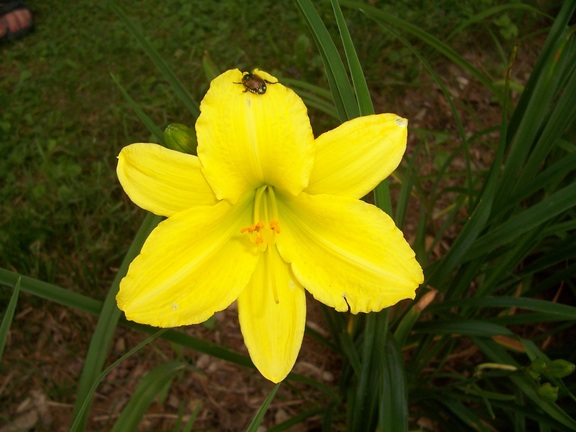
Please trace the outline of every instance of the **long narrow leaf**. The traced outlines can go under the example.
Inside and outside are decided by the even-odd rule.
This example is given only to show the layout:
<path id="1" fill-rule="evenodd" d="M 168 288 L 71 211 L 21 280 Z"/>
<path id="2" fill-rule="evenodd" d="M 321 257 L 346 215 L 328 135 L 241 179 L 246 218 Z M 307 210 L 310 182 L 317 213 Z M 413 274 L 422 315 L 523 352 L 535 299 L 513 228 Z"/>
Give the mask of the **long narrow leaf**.
<path id="1" fill-rule="evenodd" d="M 549 115 L 548 120 L 544 126 L 520 176 L 511 194 L 512 196 L 523 193 L 523 189 L 533 180 L 534 173 L 538 172 L 545 161 L 545 159 L 553 149 L 558 147 L 564 132 L 576 119 L 576 105 L 573 99 L 576 92 L 576 73 L 572 70 L 571 76 L 567 78 L 567 82 L 561 91 L 562 93 L 557 99 Z M 573 56 L 572 61 L 576 62 L 576 56 Z"/>
<path id="2" fill-rule="evenodd" d="M 506 117 L 506 98 L 504 98 L 500 131 L 500 144 L 498 147 L 492 167 L 485 182 L 484 187 L 477 205 L 468 221 L 464 226 L 447 254 L 441 259 L 437 265 L 433 266 L 429 278 L 431 286 L 443 286 L 444 282 L 448 279 L 453 270 L 462 262 L 462 258 L 475 244 L 476 240 L 483 230 L 488 222 L 491 215 L 494 201 L 498 191 L 497 186 L 500 174 L 500 165 L 504 159 L 505 145 L 507 139 L 508 129 L 508 125 Z M 509 83 L 509 76 L 505 82 Z"/>
<path id="3" fill-rule="evenodd" d="M 361 350 L 362 360 L 362 369 L 355 389 L 351 389 L 354 395 L 351 405 L 350 422 L 347 429 L 351 432 L 361 432 L 367 430 L 372 430 L 377 423 L 378 403 L 380 388 L 374 385 L 374 380 L 380 380 L 383 373 L 384 363 L 384 345 L 387 332 L 389 311 L 385 310 L 379 313 L 371 313 L 366 318 L 366 325 L 363 332 L 363 337 Z"/>
<path id="4" fill-rule="evenodd" d="M 93 299 L 83 295 L 46 282 L 41 281 L 27 276 L 23 276 L 5 269 L 0 268 L 0 285 L 4 285 L 15 288 L 16 284 L 20 283 L 20 290 L 34 295 L 40 298 L 95 315 L 98 315 L 102 307 L 102 302 Z"/>
<path id="5" fill-rule="evenodd" d="M 470 17 L 470 18 L 458 25 L 450 34 L 447 39 L 451 40 L 465 29 L 474 23 L 481 22 L 492 16 L 498 16 L 508 10 L 518 11 L 523 10 L 533 14 L 543 16 L 551 20 L 554 18 L 537 9 L 529 5 L 517 3 L 507 4 L 497 5 L 483 10 Z"/>
<path id="6" fill-rule="evenodd" d="M 123 10 L 114 1 L 110 0 L 108 3 L 114 12 L 118 15 L 136 39 L 162 75 L 170 85 L 176 94 L 194 117 L 197 118 L 199 114 L 199 105 L 194 99 L 172 70 L 166 63 L 157 51 L 148 41 L 137 26 L 133 23 Z"/>
<path id="7" fill-rule="evenodd" d="M 509 149 L 509 156 L 503 169 L 496 206 L 504 206 L 510 201 L 510 197 L 515 187 L 516 180 L 531 151 L 536 140 L 549 118 L 549 111 L 560 87 L 564 84 L 566 78 L 559 69 L 567 39 L 572 32 L 568 27 L 568 22 L 576 4 L 574 0 L 564 2 L 561 10 L 556 19 L 519 102 L 510 121 L 510 128 L 509 141 L 505 144 Z M 569 62 L 567 67 L 574 67 Z"/>
<path id="8" fill-rule="evenodd" d="M 544 69 L 548 67 L 549 63 L 554 61 L 553 58 L 557 53 L 558 42 L 566 36 L 567 27 L 571 19 L 576 8 L 576 1 L 572 0 L 567 0 L 562 2 L 562 7 L 555 19 L 539 56 L 534 66 L 529 80 L 525 87 L 517 106 L 510 121 L 510 129 L 515 132 L 518 128 L 518 125 L 522 122 L 526 115 L 527 106 L 539 100 L 534 95 L 535 89 L 541 79 Z"/>
<path id="9" fill-rule="evenodd" d="M 179 361 L 175 361 L 160 365 L 149 372 L 141 379 L 137 387 L 132 394 L 131 398 L 112 428 L 110 432 L 136 431 L 146 411 L 157 395 L 163 392 L 169 386 L 176 375 L 187 367 L 186 363 Z"/>
<path id="10" fill-rule="evenodd" d="M 163 131 L 159 128 L 156 125 L 152 120 L 138 105 L 126 90 L 120 83 L 119 79 L 113 74 L 111 74 L 112 79 L 130 106 L 144 126 L 152 133 L 159 143 L 163 143 Z"/>
<path id="11" fill-rule="evenodd" d="M 345 68 L 338 51 L 327 29 L 313 4 L 310 0 L 295 0 L 301 11 L 314 37 L 325 66 L 326 74 L 333 95 L 336 108 L 340 121 L 342 122 L 359 116 L 359 112 L 357 102 Z"/>
<path id="12" fill-rule="evenodd" d="M 345 54 L 357 99 L 360 115 L 367 115 L 374 114 L 374 109 L 372 103 L 370 94 L 362 68 L 344 17 L 341 9 L 338 0 L 331 0 L 332 6 L 337 23 Z"/>
<path id="13" fill-rule="evenodd" d="M 468 298 L 457 300 L 447 300 L 440 303 L 435 303 L 427 308 L 425 312 L 437 313 L 443 310 L 449 310 L 453 308 L 467 307 L 470 308 L 485 308 L 489 307 L 498 308 L 512 308 L 543 313 L 555 317 L 558 321 L 569 320 L 576 320 L 576 307 L 568 305 L 555 303 L 548 301 L 537 299 L 518 297 L 512 297 L 501 296 L 495 297 Z"/>
<path id="14" fill-rule="evenodd" d="M 468 196 L 472 195 L 472 174 L 470 162 L 470 154 L 468 140 L 460 114 L 454 103 L 452 94 L 440 76 L 432 66 L 426 59 L 409 41 L 396 31 L 386 26 L 389 32 L 391 33 L 407 47 L 414 56 L 416 56 L 429 75 L 440 89 L 451 110 L 453 118 L 456 123 L 465 158 L 467 179 L 466 183 L 469 190 Z M 449 166 L 451 160 L 447 160 L 442 169 L 437 174 L 437 179 L 436 183 L 432 188 L 433 191 L 444 176 L 444 172 Z M 453 157 L 457 156 L 459 152 L 454 152 Z"/>
<path id="15" fill-rule="evenodd" d="M 534 171 L 530 183 L 520 186 L 518 193 L 514 198 L 519 201 L 524 200 L 528 198 L 539 191 L 547 189 L 552 184 L 557 183 L 568 176 L 571 172 L 575 170 L 576 164 L 576 152 L 566 155 L 562 159 L 554 163 L 548 163 L 548 166 L 541 172 L 534 176 Z M 558 145 L 559 141 L 555 144 Z"/>
<path id="16" fill-rule="evenodd" d="M 525 233 L 545 224 L 545 222 L 576 206 L 576 182 L 551 195 L 533 206 L 518 214 L 512 217 L 480 238 L 476 241 L 473 249 L 469 250 L 465 257 L 466 260 L 473 259 L 493 251 L 497 248 L 513 241 L 519 236 Z"/>
<path id="17" fill-rule="evenodd" d="M 80 429 L 81 425 L 88 410 L 89 405 L 92 398 L 95 393 L 98 386 L 103 379 L 115 368 L 126 359 L 133 355 L 145 346 L 157 338 L 163 333 L 167 331 L 166 329 L 157 330 L 157 331 L 123 355 L 96 376 L 89 387 L 86 392 L 86 396 L 78 408 L 78 412 L 74 419 L 69 432 L 84 431 L 86 427 Z"/>
<path id="18" fill-rule="evenodd" d="M 429 322 L 423 323 L 414 327 L 414 330 L 419 333 L 443 334 L 454 335 L 475 336 L 490 337 L 499 335 L 504 336 L 515 337 L 514 333 L 504 327 L 499 325 L 477 320 L 449 320 L 438 322 Z"/>
<path id="19" fill-rule="evenodd" d="M 454 50 L 444 43 L 415 25 L 407 22 L 384 11 L 371 6 L 367 4 L 354 1 L 342 0 L 339 2 L 343 6 L 356 9 L 377 22 L 389 25 L 411 34 L 417 37 L 441 53 L 454 63 L 467 71 L 485 86 L 488 90 L 493 90 L 493 81 L 481 73 Z"/>
<path id="20" fill-rule="evenodd" d="M 91 341 L 77 389 L 77 399 L 74 407 L 73 418 L 78 426 L 78 430 L 86 430 L 87 411 L 83 411 L 82 407 L 89 404 L 91 399 L 90 390 L 101 372 L 121 313 L 116 304 L 116 296 L 120 282 L 126 273 L 130 263 L 139 252 L 146 239 L 162 218 L 152 214 L 148 214 L 136 235 L 124 259 L 108 293 L 99 317 L 98 323 Z"/>
<path id="21" fill-rule="evenodd" d="M 20 279 L 18 279 L 13 290 L 13 292 L 7 307 L 4 313 L 0 327 L 0 360 L 2 359 L 3 353 L 7 338 L 9 329 L 14 315 L 19 295 L 20 289 Z"/>
<path id="22" fill-rule="evenodd" d="M 384 368 L 382 382 L 380 392 L 379 425 L 379 430 L 384 431 L 407 432 L 408 428 L 408 394 L 406 386 L 405 370 L 403 364 L 403 359 L 392 335 L 389 334 L 386 338 L 384 352 Z"/>
<path id="23" fill-rule="evenodd" d="M 247 432 L 257 432 L 266 412 L 267 412 L 269 406 L 273 399 L 281 384 L 280 382 L 274 386 L 256 414 L 246 431 Z"/>
<path id="24" fill-rule="evenodd" d="M 202 406 L 201 400 L 200 402 L 198 402 L 193 412 L 187 422 L 182 432 L 192 432 L 192 429 L 195 421 L 199 413 Z"/>
<path id="25" fill-rule="evenodd" d="M 481 432 L 491 432 L 491 429 L 487 428 L 483 423 L 481 418 L 473 411 L 468 408 L 460 401 L 445 396 L 441 399 L 441 403 L 446 406 L 453 415 L 457 418 L 461 420 L 463 425 L 467 425 L 471 430 Z"/>

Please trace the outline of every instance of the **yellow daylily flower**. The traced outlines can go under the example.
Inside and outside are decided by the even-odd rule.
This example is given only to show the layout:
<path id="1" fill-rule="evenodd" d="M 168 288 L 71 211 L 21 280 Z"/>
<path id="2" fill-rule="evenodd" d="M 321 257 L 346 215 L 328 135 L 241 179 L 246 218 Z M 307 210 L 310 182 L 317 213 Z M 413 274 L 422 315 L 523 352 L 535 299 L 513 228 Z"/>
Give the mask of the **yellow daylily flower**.
<path id="1" fill-rule="evenodd" d="M 129 320 L 160 327 L 171 327 L 200 323 L 237 300 L 240 325 L 251 358 L 263 376 L 274 382 L 282 381 L 294 366 L 303 339 L 306 311 L 305 289 L 318 300 L 339 311 L 362 312 L 378 311 L 414 295 L 423 278 L 422 270 L 402 233 L 386 213 L 360 199 L 398 166 L 406 147 L 407 121 L 394 114 L 373 115 L 354 119 L 314 139 L 305 105 L 294 92 L 263 71 L 253 72 L 269 83 L 265 93 L 249 92 L 242 83 L 243 74 L 237 69 L 228 71 L 213 80 L 201 104 L 201 113 L 196 124 L 198 156 L 188 155 L 153 144 L 132 144 L 120 151 L 117 173 L 124 190 L 137 205 L 156 214 L 168 217 L 151 234 L 120 285 L 117 301 Z"/>

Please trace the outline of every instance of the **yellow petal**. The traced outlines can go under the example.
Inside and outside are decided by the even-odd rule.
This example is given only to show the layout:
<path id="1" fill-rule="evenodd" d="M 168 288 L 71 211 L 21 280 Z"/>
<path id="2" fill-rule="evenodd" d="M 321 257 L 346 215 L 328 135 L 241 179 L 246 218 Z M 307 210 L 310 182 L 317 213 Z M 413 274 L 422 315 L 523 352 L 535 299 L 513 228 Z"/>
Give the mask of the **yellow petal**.
<path id="1" fill-rule="evenodd" d="M 282 231 L 277 237 L 277 245 L 282 258 L 292 264 L 293 273 L 303 286 L 318 300 L 340 311 L 350 310 L 352 313 L 378 311 L 406 298 L 414 298 L 416 289 L 423 280 L 423 273 L 415 258 L 414 253 L 390 217 L 376 207 L 355 199 L 330 195 L 310 195 L 303 193 L 296 198 L 285 196 L 278 200 Z"/>
<path id="2" fill-rule="evenodd" d="M 263 78 L 274 84 L 267 84 L 266 94 L 256 94 L 246 91 L 242 82 L 242 73 L 237 69 L 228 71 L 213 80 L 209 89 L 201 104 L 201 113 L 196 124 L 198 140 L 198 154 L 204 169 L 204 174 L 219 199 L 226 199 L 234 202 L 245 193 L 264 184 L 271 185 L 295 195 L 306 186 L 313 161 L 314 140 L 306 108 L 301 99 L 291 90 L 278 83 L 275 77 L 260 71 L 255 71 Z"/>
<path id="3" fill-rule="evenodd" d="M 193 206 L 206 205 L 213 205 L 217 200 L 201 172 L 201 166 L 197 157 L 168 149 L 156 144 L 139 144 L 130 145 L 122 149 L 118 157 L 117 175 L 123 188 L 133 202 L 139 206 L 158 215 L 169 216 Z"/>
<path id="4" fill-rule="evenodd" d="M 287 264 L 281 259 L 276 248 L 272 247 L 263 253 L 250 282 L 238 299 L 239 319 L 246 346 L 254 363 L 263 376 L 276 383 L 282 381 L 293 367 L 302 343 L 305 324 L 306 306 L 304 289 L 294 278 Z"/>
<path id="5" fill-rule="evenodd" d="M 407 133 L 407 120 L 393 114 L 381 114 L 356 118 L 346 122 L 335 129 L 323 134 L 316 139 L 316 157 L 306 192 L 310 194 L 329 194 L 359 198 L 363 196 L 370 191 L 397 168 L 406 149 Z"/>
<path id="6" fill-rule="evenodd" d="M 127 319 L 159 327 L 172 327 L 203 322 L 217 311 L 223 310 L 233 302 L 248 283 L 258 260 L 258 252 L 248 238 L 240 233 L 241 227 L 249 224 L 251 220 L 250 199 L 243 198 L 234 208 L 224 201 L 210 207 L 197 207 L 180 212 L 158 225 L 146 241 L 141 252 L 130 265 L 127 275 L 121 282 L 117 300 L 119 308 L 125 312 Z"/>

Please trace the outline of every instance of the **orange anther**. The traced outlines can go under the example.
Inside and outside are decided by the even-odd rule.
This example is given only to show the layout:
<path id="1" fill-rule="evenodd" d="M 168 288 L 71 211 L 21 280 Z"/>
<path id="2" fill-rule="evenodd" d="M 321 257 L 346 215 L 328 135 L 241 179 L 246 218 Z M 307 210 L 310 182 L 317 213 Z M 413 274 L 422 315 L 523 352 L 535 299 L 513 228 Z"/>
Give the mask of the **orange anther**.
<path id="1" fill-rule="evenodd" d="M 279 234 L 281 231 L 279 223 L 277 220 L 274 220 L 270 222 L 270 229 L 274 231 Z"/>

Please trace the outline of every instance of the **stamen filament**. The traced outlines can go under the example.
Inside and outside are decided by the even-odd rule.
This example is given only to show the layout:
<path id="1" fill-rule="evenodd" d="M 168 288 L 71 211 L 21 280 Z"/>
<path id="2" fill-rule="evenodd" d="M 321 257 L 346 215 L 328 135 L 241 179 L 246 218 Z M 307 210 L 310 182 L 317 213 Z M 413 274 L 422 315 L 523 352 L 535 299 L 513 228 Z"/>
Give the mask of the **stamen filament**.
<path id="1" fill-rule="evenodd" d="M 267 190 L 269 194 L 270 202 L 270 206 L 272 210 L 272 219 L 277 221 L 278 219 L 279 221 L 278 215 L 278 211 L 277 202 L 274 190 L 271 186 Z"/>
<path id="2" fill-rule="evenodd" d="M 272 289 L 272 293 L 275 303 L 279 305 L 279 299 L 278 292 L 276 274 L 272 271 L 267 272 L 268 285 Z M 270 248 L 269 247 L 264 255 L 264 259 L 267 260 L 265 264 L 267 268 L 271 268 L 271 262 L 273 258 L 269 255 L 271 254 Z"/>
<path id="3" fill-rule="evenodd" d="M 260 216 L 261 215 L 262 199 L 265 192 L 268 187 L 266 186 L 261 186 L 256 192 L 254 200 L 253 220 L 254 224 L 256 224 L 260 221 L 262 220 Z"/>
<path id="4" fill-rule="evenodd" d="M 277 201 L 273 187 L 266 185 L 258 188 L 255 193 L 254 200 L 254 204 L 252 218 L 254 224 L 241 228 L 240 232 L 249 234 L 252 242 L 259 246 L 258 249 L 262 252 L 275 243 L 275 236 L 281 232 L 278 214 Z M 268 224 L 270 231 L 263 229 Z"/>

